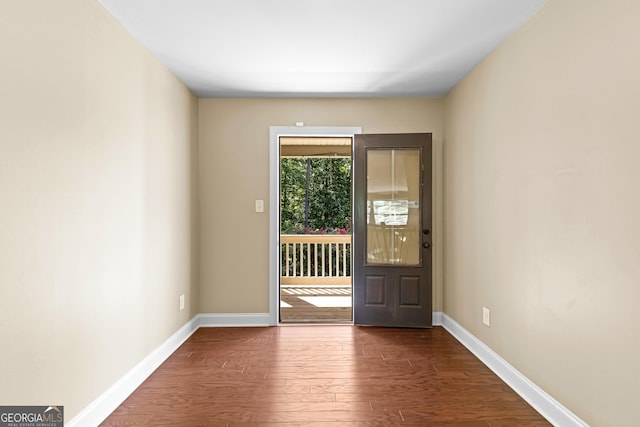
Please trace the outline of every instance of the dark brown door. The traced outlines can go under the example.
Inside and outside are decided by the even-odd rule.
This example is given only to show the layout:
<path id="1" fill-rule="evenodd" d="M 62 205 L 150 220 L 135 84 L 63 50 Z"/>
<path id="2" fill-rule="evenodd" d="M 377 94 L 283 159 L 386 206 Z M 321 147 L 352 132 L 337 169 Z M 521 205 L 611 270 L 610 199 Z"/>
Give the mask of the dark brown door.
<path id="1" fill-rule="evenodd" d="M 432 197 L 431 134 L 409 134 L 356 135 L 354 154 L 354 263 L 353 303 L 355 324 L 400 327 L 430 327 L 432 323 Z"/>

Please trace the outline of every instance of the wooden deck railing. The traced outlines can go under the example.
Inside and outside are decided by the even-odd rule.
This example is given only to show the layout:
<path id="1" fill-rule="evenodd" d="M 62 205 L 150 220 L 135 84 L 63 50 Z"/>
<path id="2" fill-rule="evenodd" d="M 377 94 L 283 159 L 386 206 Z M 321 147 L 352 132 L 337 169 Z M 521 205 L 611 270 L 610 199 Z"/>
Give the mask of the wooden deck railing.
<path id="1" fill-rule="evenodd" d="M 343 234 L 331 235 L 294 235 L 280 235 L 281 249 L 281 284 L 316 285 L 342 285 L 351 284 L 351 235 Z"/>

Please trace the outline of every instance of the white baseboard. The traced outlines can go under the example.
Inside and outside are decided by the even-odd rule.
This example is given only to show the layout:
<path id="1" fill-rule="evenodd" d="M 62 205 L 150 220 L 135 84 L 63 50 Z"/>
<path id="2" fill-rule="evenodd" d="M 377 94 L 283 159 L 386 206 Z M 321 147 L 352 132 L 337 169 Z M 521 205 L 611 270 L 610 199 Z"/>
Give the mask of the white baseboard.
<path id="1" fill-rule="evenodd" d="M 97 426 L 103 421 L 138 387 L 183 343 L 200 327 L 263 327 L 271 325 L 269 313 L 251 313 L 229 314 L 202 313 L 197 315 L 176 332 L 159 347 L 147 356 L 124 376 L 65 425 L 69 427 Z M 570 427 L 589 427 L 587 424 L 541 389 L 446 314 L 442 312 L 433 312 L 432 319 L 433 325 L 443 327 L 543 416 L 555 426 Z"/>
<path id="2" fill-rule="evenodd" d="M 439 313 L 441 325 L 480 360 L 544 417 L 555 426 L 570 427 L 589 427 L 586 423 L 561 404 L 503 359 L 486 345 L 445 313 Z M 434 325 L 436 325 L 435 316 L 434 312 Z"/>
<path id="3" fill-rule="evenodd" d="M 257 327 L 270 326 L 270 318 L 269 313 L 260 313 L 224 314 L 205 313 L 197 315 L 188 322 L 155 350 L 146 357 L 114 384 L 65 425 L 71 427 L 97 426 L 102 422 L 119 406 L 182 344 L 200 327 Z"/>
<path id="4" fill-rule="evenodd" d="M 97 426 L 102 422 L 132 393 L 183 343 L 198 329 L 196 316 L 188 322 L 155 350 L 146 357 L 107 390 L 72 419 L 64 425 L 68 427 L 74 427 Z"/>
<path id="5" fill-rule="evenodd" d="M 201 313 L 195 316 L 198 327 L 262 327 L 271 326 L 271 319 L 269 313 Z"/>
<path id="6" fill-rule="evenodd" d="M 435 326 L 442 326 L 442 317 L 443 313 L 441 312 L 432 312 L 432 325 Z"/>

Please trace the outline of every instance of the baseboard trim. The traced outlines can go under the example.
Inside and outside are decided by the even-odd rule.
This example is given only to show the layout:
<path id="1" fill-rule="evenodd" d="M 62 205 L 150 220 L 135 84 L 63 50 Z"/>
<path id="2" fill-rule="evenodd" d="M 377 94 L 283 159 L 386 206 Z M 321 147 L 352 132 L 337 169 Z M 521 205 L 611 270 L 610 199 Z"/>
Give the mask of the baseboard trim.
<path id="1" fill-rule="evenodd" d="M 230 314 L 202 313 L 195 316 L 155 350 L 146 357 L 120 379 L 85 408 L 65 425 L 71 427 L 97 426 L 102 422 L 119 406 L 182 344 L 200 327 L 257 327 L 270 326 L 270 320 L 269 313 L 252 313 Z"/>
<path id="2" fill-rule="evenodd" d="M 270 313 L 202 313 L 195 316 L 198 327 L 265 327 L 271 325 Z"/>
<path id="3" fill-rule="evenodd" d="M 432 312 L 432 325 L 435 326 L 442 326 L 442 318 L 443 312 Z"/>
<path id="4" fill-rule="evenodd" d="M 196 316 L 188 322 L 156 349 L 135 366 L 120 379 L 72 419 L 64 425 L 69 427 L 97 426 L 102 422 L 119 406 L 183 343 L 198 329 Z"/>
<path id="5" fill-rule="evenodd" d="M 452 335 L 527 402 L 551 423 L 555 426 L 562 426 L 589 427 L 586 423 L 561 404 L 512 366 L 482 342 L 445 313 L 440 313 L 440 325 Z M 435 316 L 434 312 L 434 325 L 436 325 Z"/>
<path id="6" fill-rule="evenodd" d="M 200 327 L 265 327 L 271 325 L 269 313 L 241 313 L 231 314 L 201 313 L 194 317 L 162 344 L 140 362 L 119 380 L 65 425 L 69 427 L 79 427 L 100 424 L 163 363 L 166 359 Z M 543 416 L 555 426 L 588 427 L 587 424 L 532 382 L 482 342 L 445 313 L 441 312 L 432 312 L 432 324 L 444 328 Z"/>

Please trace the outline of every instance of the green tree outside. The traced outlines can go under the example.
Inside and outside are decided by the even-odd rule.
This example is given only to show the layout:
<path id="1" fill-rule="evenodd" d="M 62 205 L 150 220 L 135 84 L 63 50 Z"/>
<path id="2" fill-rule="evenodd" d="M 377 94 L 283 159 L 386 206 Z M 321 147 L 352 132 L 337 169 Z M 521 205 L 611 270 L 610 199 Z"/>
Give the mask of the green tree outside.
<path id="1" fill-rule="evenodd" d="M 281 203 L 281 233 L 286 234 L 298 234 L 351 233 L 351 158 L 282 158 L 280 173 Z"/>

